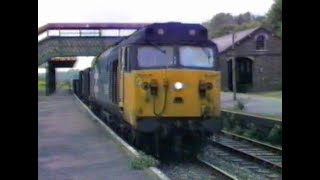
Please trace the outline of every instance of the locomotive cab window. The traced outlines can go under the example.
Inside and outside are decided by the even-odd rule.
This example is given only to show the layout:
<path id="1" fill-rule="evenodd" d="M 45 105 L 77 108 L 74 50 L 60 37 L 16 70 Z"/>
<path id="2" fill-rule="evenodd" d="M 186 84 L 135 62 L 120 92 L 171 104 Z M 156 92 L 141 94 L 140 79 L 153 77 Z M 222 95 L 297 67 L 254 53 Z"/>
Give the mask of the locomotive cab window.
<path id="1" fill-rule="evenodd" d="M 175 57 L 174 52 L 174 48 L 171 46 L 142 46 L 138 48 L 137 55 L 137 63 L 140 68 L 144 68 L 163 67 L 167 67 L 173 65 L 174 65 L 174 61 Z"/>
<path id="2" fill-rule="evenodd" d="M 214 58 L 213 51 L 211 48 L 205 47 L 200 47 L 186 46 L 182 46 L 179 48 L 180 58 L 180 64 L 185 67 L 189 67 L 208 68 L 213 68 L 214 66 Z"/>

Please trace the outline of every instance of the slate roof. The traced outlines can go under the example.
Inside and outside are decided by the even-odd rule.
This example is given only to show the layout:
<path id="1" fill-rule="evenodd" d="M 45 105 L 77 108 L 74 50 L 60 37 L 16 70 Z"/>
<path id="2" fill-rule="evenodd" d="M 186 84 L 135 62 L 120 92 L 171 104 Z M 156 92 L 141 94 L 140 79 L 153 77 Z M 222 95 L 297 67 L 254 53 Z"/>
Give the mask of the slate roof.
<path id="1" fill-rule="evenodd" d="M 212 39 L 213 42 L 217 45 L 219 52 L 220 53 L 226 50 L 232 46 L 232 35 L 230 32 L 230 34 L 219 37 Z M 256 31 L 258 29 L 260 29 L 260 27 L 255 27 L 257 28 L 253 28 L 241 31 L 235 33 L 235 43 L 236 43 L 247 37 L 249 35 Z"/>

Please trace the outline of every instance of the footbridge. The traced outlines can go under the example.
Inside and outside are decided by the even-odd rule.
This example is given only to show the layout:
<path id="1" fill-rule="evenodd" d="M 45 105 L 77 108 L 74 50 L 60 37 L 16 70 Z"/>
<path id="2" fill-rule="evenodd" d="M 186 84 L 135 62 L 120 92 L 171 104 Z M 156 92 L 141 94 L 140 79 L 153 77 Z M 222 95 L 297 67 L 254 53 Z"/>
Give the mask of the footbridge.
<path id="1" fill-rule="evenodd" d="M 92 56 L 96 56 L 105 50 L 109 46 L 114 43 L 129 35 L 138 29 L 145 27 L 148 24 L 142 23 L 56 23 L 43 26 L 38 29 L 38 66 L 47 63 L 46 94 L 49 95 L 55 90 L 55 68 L 64 67 L 72 67 L 75 63 L 68 63 L 61 61 L 52 61 L 53 58 L 60 57 Z"/>

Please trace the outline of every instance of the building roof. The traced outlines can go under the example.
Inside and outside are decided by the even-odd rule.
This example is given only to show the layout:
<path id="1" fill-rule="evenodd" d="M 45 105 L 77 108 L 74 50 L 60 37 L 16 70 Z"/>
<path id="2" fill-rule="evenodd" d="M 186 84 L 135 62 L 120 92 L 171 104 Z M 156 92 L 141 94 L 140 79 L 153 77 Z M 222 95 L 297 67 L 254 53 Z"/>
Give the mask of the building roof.
<path id="1" fill-rule="evenodd" d="M 229 35 L 226 35 L 212 39 L 213 42 L 217 45 L 219 52 L 220 53 L 226 50 L 232 46 L 232 34 L 227 34 Z M 236 43 L 247 37 L 249 35 L 256 31 L 258 29 L 260 29 L 260 27 L 255 27 L 257 28 L 253 28 L 241 31 L 235 33 L 235 43 Z"/>

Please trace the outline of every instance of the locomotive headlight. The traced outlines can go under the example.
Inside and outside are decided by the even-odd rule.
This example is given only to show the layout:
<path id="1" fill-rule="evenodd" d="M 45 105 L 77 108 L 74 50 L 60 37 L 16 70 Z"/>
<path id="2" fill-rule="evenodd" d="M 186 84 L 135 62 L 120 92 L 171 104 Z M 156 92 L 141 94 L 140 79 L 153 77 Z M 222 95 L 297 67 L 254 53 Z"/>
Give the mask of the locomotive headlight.
<path id="1" fill-rule="evenodd" d="M 197 32 L 193 29 L 192 29 L 190 30 L 189 31 L 189 35 L 194 36 L 196 33 Z"/>
<path id="2" fill-rule="evenodd" d="M 158 29 L 157 33 L 159 34 L 157 35 L 163 35 L 164 33 L 164 29 L 160 28 L 162 29 Z"/>
<path id="3" fill-rule="evenodd" d="M 181 90 L 183 88 L 184 84 L 180 82 L 176 82 L 175 84 L 174 82 L 174 89 L 177 90 Z"/>

